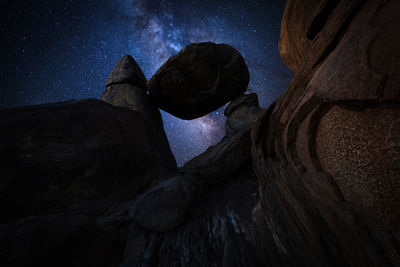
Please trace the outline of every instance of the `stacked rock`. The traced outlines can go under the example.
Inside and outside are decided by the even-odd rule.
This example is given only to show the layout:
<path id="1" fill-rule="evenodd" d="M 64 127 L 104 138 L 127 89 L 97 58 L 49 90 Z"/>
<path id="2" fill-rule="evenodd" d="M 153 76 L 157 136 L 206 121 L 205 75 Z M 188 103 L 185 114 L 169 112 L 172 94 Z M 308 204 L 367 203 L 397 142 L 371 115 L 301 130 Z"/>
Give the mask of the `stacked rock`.
<path id="1" fill-rule="evenodd" d="M 161 169 L 161 173 L 165 171 L 176 171 L 176 162 L 169 145 L 164 129 L 160 113 L 157 107 L 153 105 L 149 97 L 146 93 L 146 79 L 142 71 L 134 59 L 130 55 L 126 55 L 118 62 L 110 74 L 106 82 L 106 89 L 102 96 L 102 100 L 116 106 L 125 107 L 138 112 L 142 117 L 146 130 L 148 136 L 148 140 L 152 151 L 151 152 L 157 164 Z"/>

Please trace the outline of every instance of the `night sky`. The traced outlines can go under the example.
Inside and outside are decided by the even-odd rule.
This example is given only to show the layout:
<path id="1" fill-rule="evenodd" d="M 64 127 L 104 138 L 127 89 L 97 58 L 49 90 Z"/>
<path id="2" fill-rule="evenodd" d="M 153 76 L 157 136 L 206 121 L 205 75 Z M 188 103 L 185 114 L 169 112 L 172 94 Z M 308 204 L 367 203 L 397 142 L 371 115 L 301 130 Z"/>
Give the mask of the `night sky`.
<path id="1" fill-rule="evenodd" d="M 247 1 L 243 0 L 227 1 L 205 0 L 186 1 L 148 0 L 109 0 L 52 0 L 8 1 L 0 0 L 0 62 L 0 108 L 19 106 L 86 98 L 100 98 L 108 75 L 118 60 L 125 54 L 131 54 L 142 68 L 148 80 L 166 60 L 190 43 L 210 41 L 230 44 L 242 53 L 249 68 L 251 79 L 248 91 L 258 93 L 261 107 L 266 107 L 283 93 L 293 74 L 281 63 L 277 46 L 285 1 L 273 0 Z M 184 121 L 176 118 L 166 112 L 162 112 L 166 132 L 179 166 L 204 150 L 210 145 L 219 141 L 225 134 L 224 127 L 225 119 L 222 108 L 201 118 L 190 121 Z"/>

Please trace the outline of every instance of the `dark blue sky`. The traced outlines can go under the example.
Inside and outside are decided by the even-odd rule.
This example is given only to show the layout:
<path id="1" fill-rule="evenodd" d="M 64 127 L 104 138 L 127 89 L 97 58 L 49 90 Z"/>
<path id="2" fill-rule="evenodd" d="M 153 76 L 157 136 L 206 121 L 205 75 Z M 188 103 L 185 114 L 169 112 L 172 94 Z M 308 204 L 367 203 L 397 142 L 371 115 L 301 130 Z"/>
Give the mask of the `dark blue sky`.
<path id="1" fill-rule="evenodd" d="M 130 54 L 135 58 L 148 78 L 171 56 L 189 43 L 209 41 L 230 44 L 240 51 L 248 64 L 251 77 L 249 90 L 258 93 L 261 107 L 266 107 L 276 99 L 287 87 L 292 74 L 280 61 L 277 43 L 279 39 L 280 23 L 285 1 L 272 0 L 248 1 L 241 0 L 229 1 L 197 0 L 193 1 L 117 0 L 113 1 L 97 0 L 52 0 L 8 1 L 0 0 L 0 55 L 1 59 L 0 72 L 0 108 L 19 106 L 92 97 L 99 98 L 104 90 L 105 80 L 115 64 L 123 55 Z M 206 149 L 210 145 L 216 143 L 224 134 L 224 123 L 223 108 L 204 117 L 190 121 L 182 121 L 162 111 L 164 125 L 173 151 L 180 165 Z"/>

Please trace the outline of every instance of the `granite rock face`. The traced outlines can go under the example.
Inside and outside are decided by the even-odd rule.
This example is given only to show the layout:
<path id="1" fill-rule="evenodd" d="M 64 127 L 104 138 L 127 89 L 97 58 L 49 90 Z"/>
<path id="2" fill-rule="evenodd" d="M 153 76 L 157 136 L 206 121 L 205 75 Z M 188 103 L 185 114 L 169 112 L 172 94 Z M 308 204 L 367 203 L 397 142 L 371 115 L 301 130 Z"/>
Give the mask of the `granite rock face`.
<path id="1" fill-rule="evenodd" d="M 176 55 L 170 58 L 156 73 L 147 83 L 152 98 L 158 107 L 173 115 L 182 119 L 192 119 L 200 117 L 220 107 L 246 91 L 249 80 L 249 73 L 245 62 L 239 52 L 232 47 L 225 44 L 203 43 L 197 43 L 188 45 Z"/>
<path id="2" fill-rule="evenodd" d="M 155 167 L 159 169 L 160 176 L 167 172 L 176 172 L 176 162 L 169 145 L 163 126 L 161 115 L 159 111 L 146 93 L 146 80 L 140 68 L 132 57 L 128 55 L 122 58 L 116 65 L 109 77 L 106 83 L 107 87 L 102 96 L 102 100 L 113 105 L 130 109 L 139 113 L 142 119 L 148 138 L 152 156 L 157 163 Z"/>
<path id="3" fill-rule="evenodd" d="M 253 94 L 247 94 L 240 96 L 232 101 L 225 110 L 224 113 L 227 118 L 225 126 L 226 136 L 232 136 L 241 131 L 245 129 L 250 129 L 250 123 L 253 117 L 260 109 L 258 102 L 258 98 L 256 94 L 252 93 Z"/>
<path id="4" fill-rule="evenodd" d="M 397 135 L 400 130 L 398 89 L 399 69 L 399 32 L 393 29 L 399 27 L 400 2 L 395 1 L 288 1 L 282 23 L 280 49 L 282 60 L 297 73 L 288 88 L 276 103 L 257 117 L 252 127 L 252 157 L 260 188 L 260 199 L 253 212 L 257 237 L 263 242 L 265 259 L 273 265 L 332 266 L 396 266 L 400 263 L 399 248 L 399 236 L 400 208 L 398 198 L 400 194 L 400 140 Z"/>

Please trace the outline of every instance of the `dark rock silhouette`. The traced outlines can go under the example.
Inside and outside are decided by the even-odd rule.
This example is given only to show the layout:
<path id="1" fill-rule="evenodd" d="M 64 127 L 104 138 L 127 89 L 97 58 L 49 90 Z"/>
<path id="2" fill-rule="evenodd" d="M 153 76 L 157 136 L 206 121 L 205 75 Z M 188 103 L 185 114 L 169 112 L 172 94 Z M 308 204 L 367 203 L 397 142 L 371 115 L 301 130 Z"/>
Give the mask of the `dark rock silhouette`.
<path id="1" fill-rule="evenodd" d="M 259 110 L 257 95 L 242 95 L 248 84 L 247 68 L 239 53 L 228 45 L 193 44 L 168 61 L 148 83 L 151 97 L 146 94 L 145 79 L 132 57 L 124 57 L 112 72 L 102 99 L 112 105 L 96 99 L 11 109 L 0 111 L 0 266 L 351 266 L 400 266 L 400 179 L 399 44 L 400 2 L 377 0 L 355 1 L 311 1 L 289 0 L 286 5 L 279 46 L 282 59 L 296 74 L 285 93 L 267 109 Z M 218 143 L 185 164 L 178 173 L 165 136 L 157 106 L 185 119 L 195 118 L 231 101 L 225 113 L 228 118 L 227 135 Z"/>
<path id="2" fill-rule="evenodd" d="M 175 266 L 179 264 L 186 266 L 241 266 L 262 266 L 254 242 L 254 229 L 252 223 L 250 211 L 256 202 L 257 194 L 257 182 L 249 160 L 237 169 L 228 177 L 224 181 L 214 185 L 200 188 L 193 196 L 190 206 L 185 214 L 184 220 L 176 228 L 164 233 L 146 230 L 134 223 L 130 224 L 129 232 L 126 236 L 126 248 L 122 266 Z"/>
<path id="3" fill-rule="evenodd" d="M 202 43 L 188 45 L 176 55 L 170 58 L 156 73 L 148 82 L 150 95 L 157 105 L 162 109 L 181 119 L 192 119 L 200 117 L 220 107 L 246 91 L 249 80 L 249 73 L 245 62 L 239 52 L 232 47 L 225 44 Z"/>
<path id="4" fill-rule="evenodd" d="M 0 166 L 1 180 L 0 203 L 1 223 L 25 217 L 63 211 L 87 212 L 93 214 L 101 214 L 116 201 L 125 199 L 149 184 L 154 174 L 153 170 L 156 163 L 152 157 L 150 143 L 139 113 L 113 106 L 98 100 L 84 100 L 10 109 L 0 111 Z"/>
<path id="5" fill-rule="evenodd" d="M 137 224 L 146 229 L 161 232 L 166 232 L 172 230 L 183 221 L 188 208 L 190 207 L 191 201 L 195 196 L 198 190 L 198 186 L 190 178 L 177 176 L 161 183 L 154 187 L 137 199 L 130 212 L 132 218 Z"/>
<path id="6" fill-rule="evenodd" d="M 95 219 L 89 216 L 81 214 L 52 214 L 48 215 L 27 217 L 18 221 L 0 225 L 0 231 L 1 249 L 0 256 L 1 266 L 59 266 L 63 267 L 78 266 L 97 266 L 101 267 L 112 266 L 118 266 L 121 260 L 121 251 L 124 248 L 117 241 L 117 236 L 105 231 L 96 223 Z"/>

